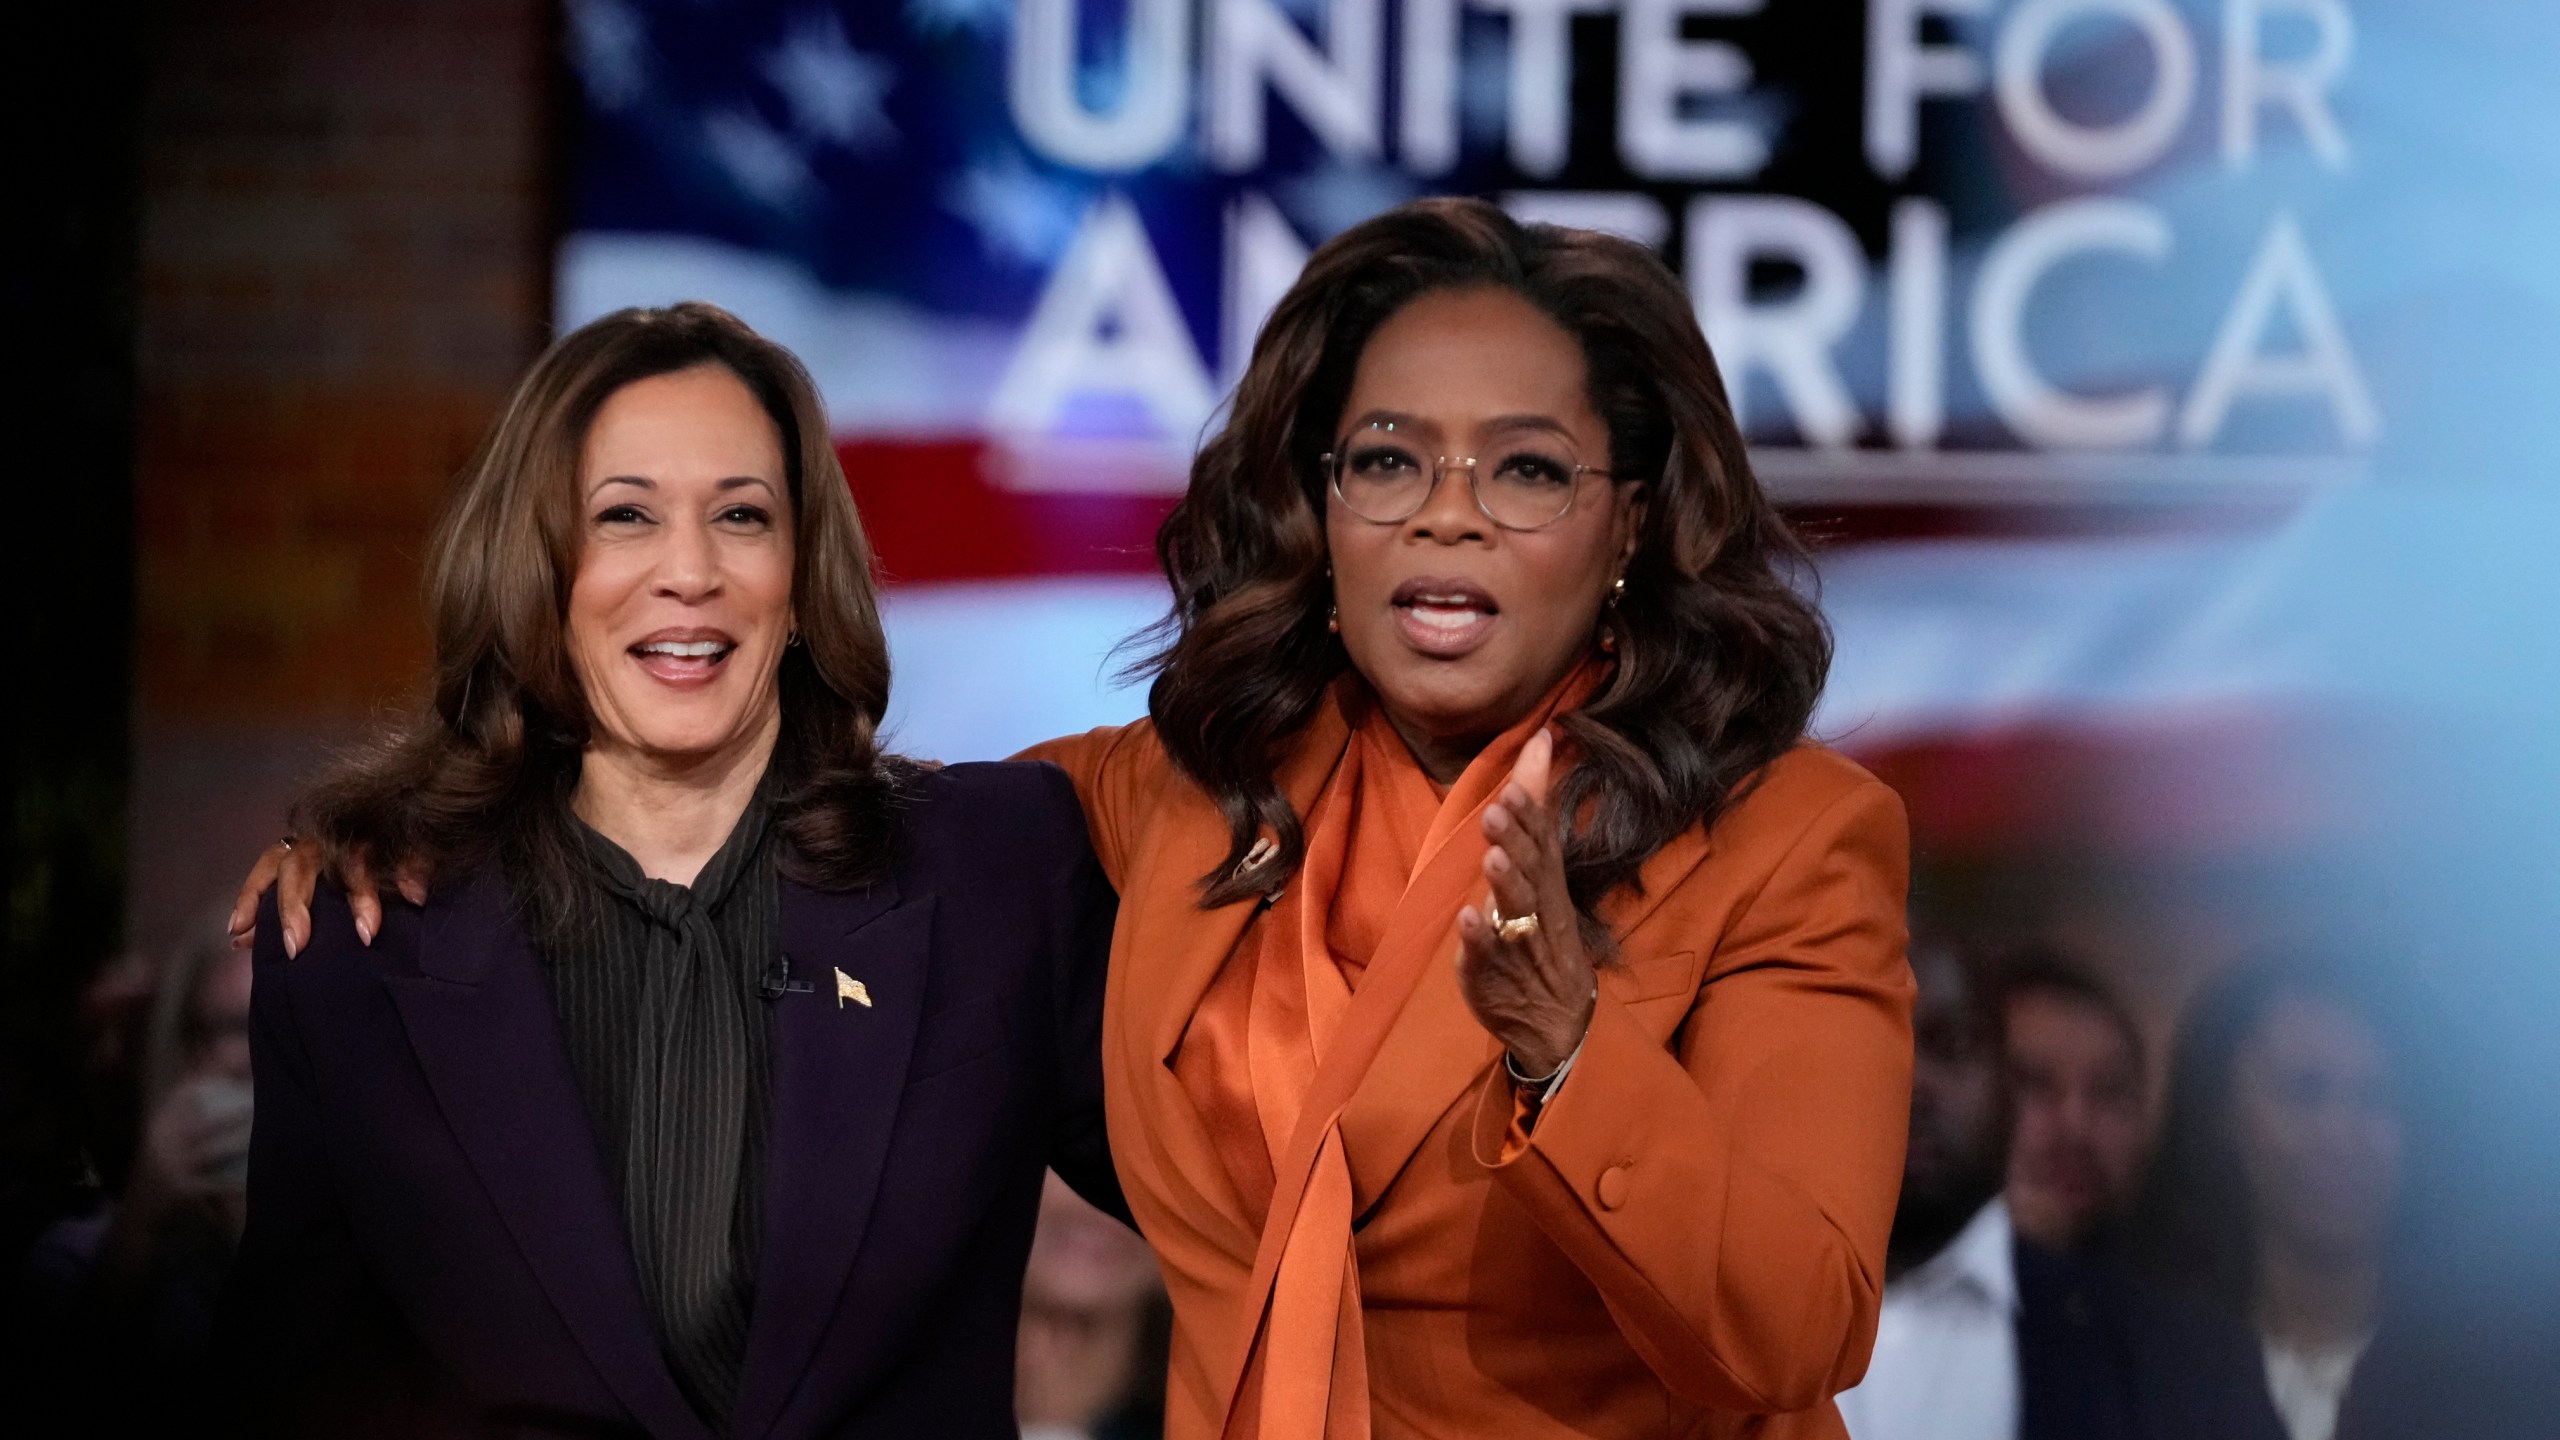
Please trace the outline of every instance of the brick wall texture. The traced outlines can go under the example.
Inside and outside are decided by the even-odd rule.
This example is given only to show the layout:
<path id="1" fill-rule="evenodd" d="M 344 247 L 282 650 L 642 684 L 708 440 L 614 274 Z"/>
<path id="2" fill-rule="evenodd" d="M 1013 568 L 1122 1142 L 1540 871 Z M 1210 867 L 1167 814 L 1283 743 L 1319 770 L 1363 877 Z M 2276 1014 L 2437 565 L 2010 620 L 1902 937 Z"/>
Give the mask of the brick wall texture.
<path id="1" fill-rule="evenodd" d="M 278 828 L 286 801 L 325 750 L 422 684 L 428 647 L 418 596 L 418 553 L 437 504 L 547 328 L 551 224 L 549 97 L 554 10 L 547 0 L 204 0 L 160 9 L 149 58 L 138 337 L 136 716 L 130 938 L 145 947 L 166 943 Z"/>

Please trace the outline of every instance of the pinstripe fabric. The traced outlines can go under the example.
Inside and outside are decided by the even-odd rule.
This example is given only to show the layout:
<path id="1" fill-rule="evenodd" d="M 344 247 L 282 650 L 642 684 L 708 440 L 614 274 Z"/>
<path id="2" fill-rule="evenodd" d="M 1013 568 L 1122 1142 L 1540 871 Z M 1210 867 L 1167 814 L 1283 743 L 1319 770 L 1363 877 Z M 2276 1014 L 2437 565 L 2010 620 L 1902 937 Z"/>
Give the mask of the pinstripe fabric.
<path id="1" fill-rule="evenodd" d="M 634 1258 L 670 1368 L 689 1398 L 715 1427 L 725 1425 L 734 1402 L 753 1297 L 771 1080 L 768 1008 L 753 991 L 778 948 L 778 890 L 766 805 L 759 796 L 689 888 L 646 877 L 628 852 L 581 824 L 596 888 L 585 943 L 545 959 L 567 1044 L 608 1169 L 616 1182 Z"/>

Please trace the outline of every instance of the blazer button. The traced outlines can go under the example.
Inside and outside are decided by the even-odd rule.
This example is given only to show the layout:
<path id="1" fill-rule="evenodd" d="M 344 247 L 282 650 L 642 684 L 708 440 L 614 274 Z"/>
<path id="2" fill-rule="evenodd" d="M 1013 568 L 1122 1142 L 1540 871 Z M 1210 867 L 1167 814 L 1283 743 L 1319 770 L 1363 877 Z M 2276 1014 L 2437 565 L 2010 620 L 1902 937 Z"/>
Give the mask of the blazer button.
<path id="1" fill-rule="evenodd" d="M 1622 1163 L 1606 1168 L 1597 1179 L 1596 1192 L 1598 1202 L 1604 1210 L 1615 1211 L 1626 1202 L 1629 1183 L 1629 1164 Z"/>

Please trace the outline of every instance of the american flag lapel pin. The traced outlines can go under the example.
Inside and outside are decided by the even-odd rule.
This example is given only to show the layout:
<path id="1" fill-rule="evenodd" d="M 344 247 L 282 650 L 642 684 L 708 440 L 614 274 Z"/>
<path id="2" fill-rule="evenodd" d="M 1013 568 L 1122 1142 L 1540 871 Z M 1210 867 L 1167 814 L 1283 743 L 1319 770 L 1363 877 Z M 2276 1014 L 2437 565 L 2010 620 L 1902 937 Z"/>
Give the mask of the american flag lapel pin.
<path id="1" fill-rule="evenodd" d="M 849 1000 L 866 1008 L 872 1007 L 872 1000 L 864 983 L 849 976 L 839 967 L 834 970 L 836 982 L 836 991 L 840 1009 L 844 1008 L 845 1002 Z"/>

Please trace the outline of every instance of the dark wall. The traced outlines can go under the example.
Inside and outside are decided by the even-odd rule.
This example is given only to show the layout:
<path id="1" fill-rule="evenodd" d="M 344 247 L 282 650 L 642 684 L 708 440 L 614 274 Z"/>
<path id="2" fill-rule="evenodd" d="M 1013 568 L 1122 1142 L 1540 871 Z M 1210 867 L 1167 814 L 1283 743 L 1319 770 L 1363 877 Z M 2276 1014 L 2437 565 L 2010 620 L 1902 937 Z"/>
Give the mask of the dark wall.
<path id="1" fill-rule="evenodd" d="M 0 1241 L 12 1257 L 81 1172 L 73 1109 L 63 1103 L 76 1077 L 76 1039 L 69 1018 L 79 983 L 120 940 L 131 678 L 134 268 L 142 21 L 128 5 L 8 5 L 0 15 L 0 134 L 6 134 L 7 258 L 0 266 L 7 329 L 19 354 L 10 367 L 5 483 L 12 585 L 7 935 L 0 971 Z"/>

